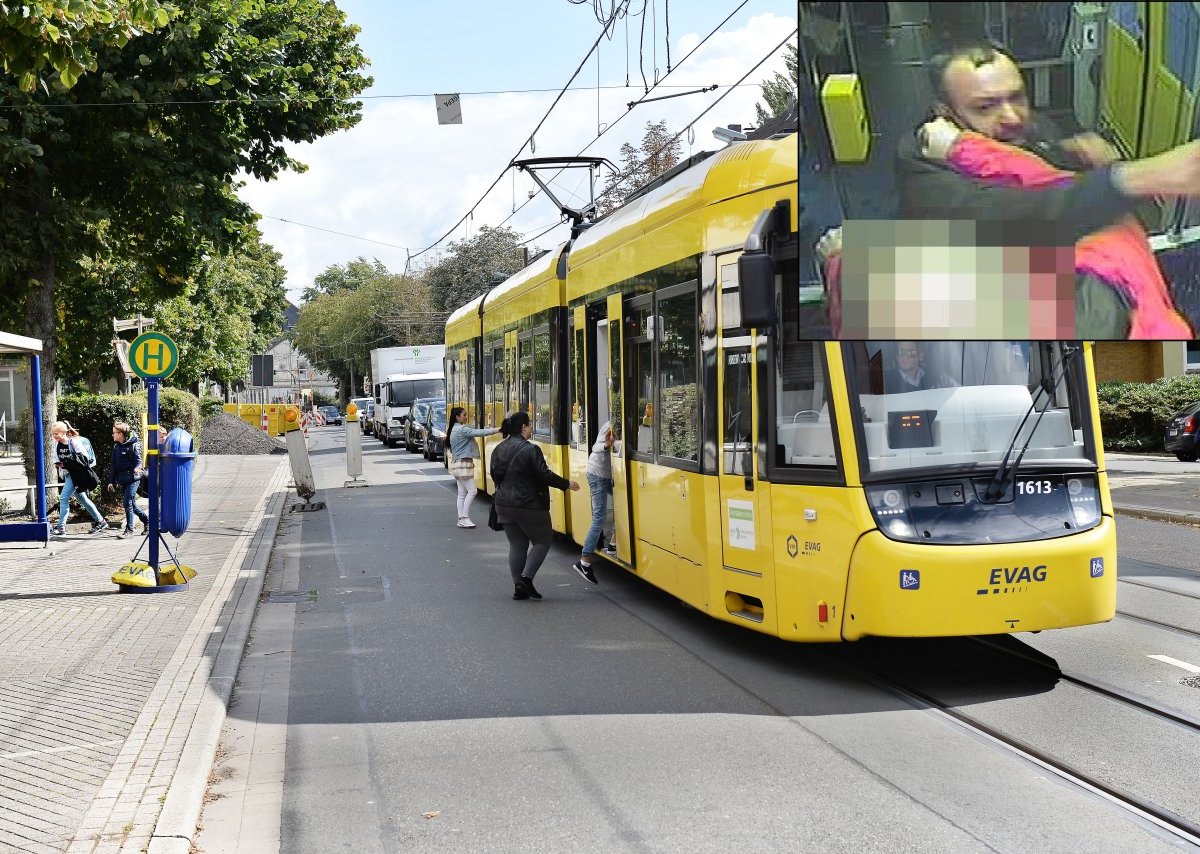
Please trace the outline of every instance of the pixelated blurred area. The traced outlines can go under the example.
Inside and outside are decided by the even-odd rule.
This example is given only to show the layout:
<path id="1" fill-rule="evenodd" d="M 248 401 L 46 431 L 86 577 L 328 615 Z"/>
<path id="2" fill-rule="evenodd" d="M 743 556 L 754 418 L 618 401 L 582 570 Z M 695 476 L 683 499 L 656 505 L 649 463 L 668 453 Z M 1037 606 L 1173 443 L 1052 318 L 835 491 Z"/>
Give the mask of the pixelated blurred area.
<path id="1" fill-rule="evenodd" d="M 1022 242 L 1035 245 L 1040 238 L 1021 227 L 948 221 L 854 221 L 843 226 L 843 259 L 840 278 L 841 298 L 840 339 L 1075 339 L 1076 317 L 1074 251 L 1071 247 L 1010 245 Z"/>

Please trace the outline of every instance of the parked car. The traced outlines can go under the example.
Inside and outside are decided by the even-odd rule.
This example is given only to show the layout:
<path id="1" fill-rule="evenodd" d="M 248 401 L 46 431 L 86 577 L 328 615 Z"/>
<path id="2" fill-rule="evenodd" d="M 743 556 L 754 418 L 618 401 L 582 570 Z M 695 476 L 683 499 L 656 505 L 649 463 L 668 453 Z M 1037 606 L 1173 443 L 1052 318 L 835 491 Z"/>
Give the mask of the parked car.
<path id="1" fill-rule="evenodd" d="M 424 451 L 425 439 L 428 430 L 424 425 L 428 419 L 431 408 L 439 407 L 445 410 L 445 398 L 419 398 L 414 401 L 404 428 L 404 445 L 409 452 Z"/>
<path id="2" fill-rule="evenodd" d="M 373 410 L 374 402 L 372 398 L 366 397 L 361 398 L 354 398 L 352 401 L 358 409 L 358 416 L 361 432 L 364 436 L 372 432 L 371 414 Z"/>
<path id="3" fill-rule="evenodd" d="M 1165 432 L 1164 443 L 1166 450 L 1175 454 L 1180 461 L 1195 462 L 1200 454 L 1200 400 L 1175 413 L 1169 421 Z"/>
<path id="4" fill-rule="evenodd" d="M 325 418 L 326 425 L 343 425 L 343 417 L 336 406 L 327 405 L 320 408 Z"/>
<path id="5" fill-rule="evenodd" d="M 444 451 L 447 422 L 447 410 L 443 405 L 431 407 L 426 423 L 424 454 L 426 460 L 433 461 L 444 458 Z"/>

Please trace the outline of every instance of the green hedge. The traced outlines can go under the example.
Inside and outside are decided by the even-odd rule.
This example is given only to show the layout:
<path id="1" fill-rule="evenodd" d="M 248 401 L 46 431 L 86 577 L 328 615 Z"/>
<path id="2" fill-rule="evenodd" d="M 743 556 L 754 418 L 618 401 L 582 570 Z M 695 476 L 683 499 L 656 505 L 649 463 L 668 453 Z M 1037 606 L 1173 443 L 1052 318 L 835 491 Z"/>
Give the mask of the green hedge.
<path id="1" fill-rule="evenodd" d="M 200 416 L 202 421 L 206 421 L 214 415 L 223 412 L 224 400 L 209 395 L 206 395 L 199 399 Z"/>
<path id="2" fill-rule="evenodd" d="M 1098 398 L 1105 449 L 1117 451 L 1162 451 L 1165 427 L 1172 415 L 1190 403 L 1200 400 L 1200 374 L 1160 379 L 1153 383 L 1107 382 L 1098 385 Z"/>
<path id="3" fill-rule="evenodd" d="M 91 441 L 97 457 L 96 469 L 102 480 L 107 478 L 113 449 L 112 426 L 117 421 L 127 422 L 145 446 L 146 437 L 141 435 L 141 414 L 147 411 L 148 397 L 144 391 L 130 395 L 115 395 L 83 393 L 63 394 L 58 399 L 58 419 L 69 423 Z M 177 426 L 182 427 L 194 436 L 198 447 L 202 422 L 199 400 L 189 392 L 173 388 L 159 388 L 159 425 L 168 430 Z M 28 476 L 32 479 L 33 468 L 32 439 L 29 422 L 31 406 L 24 412 L 18 428 Z M 47 432 L 46 443 L 51 441 Z M 47 472 L 48 480 L 54 476 Z"/>

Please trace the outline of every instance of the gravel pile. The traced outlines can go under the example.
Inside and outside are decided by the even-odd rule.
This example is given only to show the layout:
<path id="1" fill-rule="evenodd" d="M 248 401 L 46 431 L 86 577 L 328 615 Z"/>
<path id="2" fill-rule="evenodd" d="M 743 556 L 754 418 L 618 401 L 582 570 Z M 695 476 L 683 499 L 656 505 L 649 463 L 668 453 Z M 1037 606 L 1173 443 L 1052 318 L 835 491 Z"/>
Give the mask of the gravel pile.
<path id="1" fill-rule="evenodd" d="M 211 417 L 203 423 L 202 436 L 199 450 L 200 454 L 223 455 L 244 455 L 283 454 L 287 453 L 286 444 L 280 439 L 268 436 L 263 431 L 252 426 L 234 414 L 222 412 Z"/>

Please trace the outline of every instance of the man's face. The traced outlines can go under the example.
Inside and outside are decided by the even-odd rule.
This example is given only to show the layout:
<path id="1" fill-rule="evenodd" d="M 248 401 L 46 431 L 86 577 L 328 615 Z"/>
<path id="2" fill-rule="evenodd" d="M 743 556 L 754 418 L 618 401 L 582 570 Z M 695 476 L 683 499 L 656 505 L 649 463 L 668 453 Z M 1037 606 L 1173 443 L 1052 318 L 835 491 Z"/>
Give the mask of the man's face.
<path id="1" fill-rule="evenodd" d="M 945 72 L 945 86 L 948 98 L 949 118 L 971 130 L 1000 141 L 1009 142 L 1020 142 L 1024 141 L 1029 117 L 1029 108 L 1023 80 L 1017 66 L 1007 56 L 997 55 L 993 61 L 976 67 L 969 59 L 959 58 L 950 63 Z"/>
<path id="2" fill-rule="evenodd" d="M 897 342 L 897 365 L 899 369 L 905 373 L 910 374 L 914 373 L 920 361 L 920 351 L 915 342 L 907 341 Z"/>

